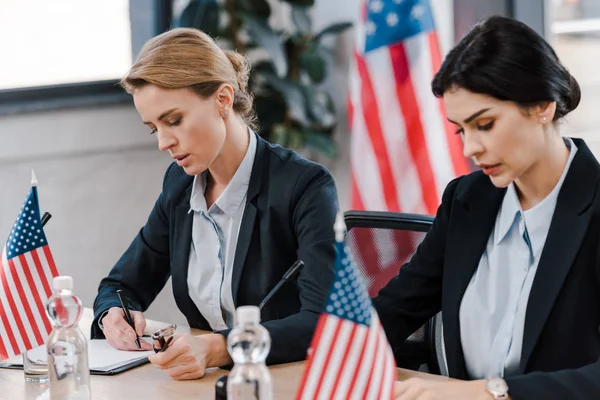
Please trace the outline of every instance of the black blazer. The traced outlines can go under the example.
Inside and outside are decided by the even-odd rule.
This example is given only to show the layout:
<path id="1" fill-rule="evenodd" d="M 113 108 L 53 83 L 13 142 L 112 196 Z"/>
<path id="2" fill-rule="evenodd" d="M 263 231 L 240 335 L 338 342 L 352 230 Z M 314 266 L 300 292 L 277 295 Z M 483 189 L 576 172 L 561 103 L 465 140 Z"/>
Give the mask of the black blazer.
<path id="1" fill-rule="evenodd" d="M 280 363 L 304 359 L 334 276 L 334 235 L 333 226 L 338 208 L 336 188 L 332 176 L 324 167 L 302 158 L 292 151 L 272 145 L 257 136 L 256 154 L 253 166 L 233 264 L 232 289 L 235 306 L 257 305 L 282 277 L 289 267 L 299 258 L 306 264 L 294 282 L 288 282 L 267 304 L 261 314 L 264 325 L 270 332 L 272 344 L 267 363 Z M 192 229 L 193 213 L 188 213 L 193 177 L 186 174 L 182 168 L 173 163 L 166 172 L 162 191 L 145 225 L 106 278 L 101 281 L 94 305 L 95 320 L 92 326 L 92 338 L 102 338 L 103 334 L 97 325 L 97 319 L 105 310 L 120 305 L 115 291 L 122 288 L 134 310 L 145 311 L 156 297 L 171 275 L 175 302 L 192 327 L 207 330 L 211 329 L 188 294 L 187 278 Z"/>
<path id="2" fill-rule="evenodd" d="M 517 376 L 505 377 L 513 400 L 530 399 L 600 399 L 600 198 L 598 191 L 600 176 L 600 166 L 583 140 L 573 139 L 578 149 L 559 194 L 556 207 L 531 291 L 527 307 L 520 370 Z M 441 310 L 443 319 L 445 346 L 450 377 L 468 379 L 460 336 L 459 308 L 463 295 L 478 265 L 495 222 L 505 191 L 494 187 L 489 179 L 479 171 L 452 181 L 447 187 L 433 225 L 414 256 L 378 295 L 374 303 L 392 347 L 397 348 L 408 336 Z"/>

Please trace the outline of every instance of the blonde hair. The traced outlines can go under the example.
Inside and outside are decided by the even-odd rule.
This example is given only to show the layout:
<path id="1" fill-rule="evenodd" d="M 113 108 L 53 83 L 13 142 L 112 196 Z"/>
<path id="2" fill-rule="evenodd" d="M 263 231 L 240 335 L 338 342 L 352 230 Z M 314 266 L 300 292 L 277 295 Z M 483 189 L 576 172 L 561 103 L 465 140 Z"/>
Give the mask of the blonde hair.
<path id="1" fill-rule="evenodd" d="M 192 28 L 175 28 L 150 39 L 142 48 L 135 62 L 126 75 L 121 79 L 120 84 L 127 92 L 131 94 L 144 85 L 151 84 L 168 89 L 176 89 L 189 88 L 203 98 L 211 96 L 224 82 L 234 87 L 234 97 L 233 110 L 240 115 L 251 128 L 256 129 L 256 119 L 253 109 L 253 96 L 248 90 L 248 85 L 250 66 L 248 59 L 237 52 L 221 49 L 210 36 L 199 30 Z"/>

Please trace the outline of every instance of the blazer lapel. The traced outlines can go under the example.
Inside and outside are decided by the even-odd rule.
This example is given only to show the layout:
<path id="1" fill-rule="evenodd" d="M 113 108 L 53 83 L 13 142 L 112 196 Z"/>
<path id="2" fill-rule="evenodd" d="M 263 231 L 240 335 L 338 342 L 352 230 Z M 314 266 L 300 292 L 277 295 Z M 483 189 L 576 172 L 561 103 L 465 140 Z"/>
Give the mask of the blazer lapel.
<path id="1" fill-rule="evenodd" d="M 175 299 L 180 309 L 186 316 L 191 326 L 196 327 L 204 325 L 205 321 L 190 296 L 187 282 L 188 276 L 189 260 L 192 238 L 193 214 L 189 212 L 190 206 L 189 202 L 191 191 L 191 184 L 176 207 L 174 213 L 175 220 L 173 234 L 172 259 L 171 263 L 172 267 L 173 290 Z"/>
<path id="2" fill-rule="evenodd" d="M 250 179 L 245 207 L 239 231 L 234 259 L 232 275 L 232 293 L 234 305 L 237 307 L 238 303 L 238 292 L 243 269 L 247 256 L 255 226 L 259 207 L 258 202 L 264 175 L 268 173 L 268 155 L 265 141 L 257 135 L 257 142 L 256 153 Z"/>
<path id="3" fill-rule="evenodd" d="M 592 209 L 590 206 L 595 195 L 596 185 L 589 183 L 598 181 L 600 174 L 597 162 L 584 142 L 580 140 L 573 139 L 578 149 L 560 191 L 548 234 L 533 283 L 530 294 L 527 307 L 520 368 L 521 373 L 525 372 L 527 365 L 539 337 L 582 243 L 589 224 Z M 585 182 L 581 182 L 581 177 L 585 177 Z"/>
<path id="4" fill-rule="evenodd" d="M 499 208 L 505 193 L 505 189 L 498 189 L 493 186 L 487 177 L 481 175 L 480 182 L 472 186 L 472 190 L 461 197 L 457 198 L 452 210 L 451 223 L 451 229 L 446 246 L 447 256 L 444 269 L 443 310 L 442 314 L 447 358 L 450 376 L 466 380 L 467 374 L 460 334 L 459 311 L 463 295 L 474 273 L 478 266 L 496 219 Z"/>

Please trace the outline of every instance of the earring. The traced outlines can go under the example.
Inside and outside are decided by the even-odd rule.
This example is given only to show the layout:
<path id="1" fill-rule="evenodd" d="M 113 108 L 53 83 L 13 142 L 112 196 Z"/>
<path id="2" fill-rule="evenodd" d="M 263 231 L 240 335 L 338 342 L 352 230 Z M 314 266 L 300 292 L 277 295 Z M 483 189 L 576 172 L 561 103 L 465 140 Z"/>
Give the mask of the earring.
<path id="1" fill-rule="evenodd" d="M 222 116 L 223 118 L 227 116 L 228 112 L 227 110 L 223 110 L 222 112 Z"/>
<path id="2" fill-rule="evenodd" d="M 545 116 L 541 118 L 542 123 L 546 123 L 547 121 L 547 116 L 546 118 Z"/>

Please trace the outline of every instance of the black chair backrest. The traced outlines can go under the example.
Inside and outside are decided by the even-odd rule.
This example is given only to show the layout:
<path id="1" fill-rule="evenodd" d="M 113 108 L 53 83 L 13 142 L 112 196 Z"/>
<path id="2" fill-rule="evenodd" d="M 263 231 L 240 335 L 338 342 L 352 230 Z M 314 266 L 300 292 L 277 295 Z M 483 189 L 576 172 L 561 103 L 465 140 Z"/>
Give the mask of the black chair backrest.
<path id="1" fill-rule="evenodd" d="M 352 211 L 344 212 L 344 217 L 348 232 L 345 240 L 347 245 L 352 252 L 358 268 L 362 274 L 369 291 L 370 297 L 375 297 L 381 288 L 387 284 L 399 271 L 401 266 L 410 260 L 432 224 L 434 217 L 416 214 L 370 211 Z M 416 370 L 425 369 L 432 373 L 440 373 L 437 351 L 436 335 L 440 340 L 439 322 L 436 329 L 436 320 L 432 319 L 407 339 L 402 348 L 394 349 L 397 366 Z"/>

